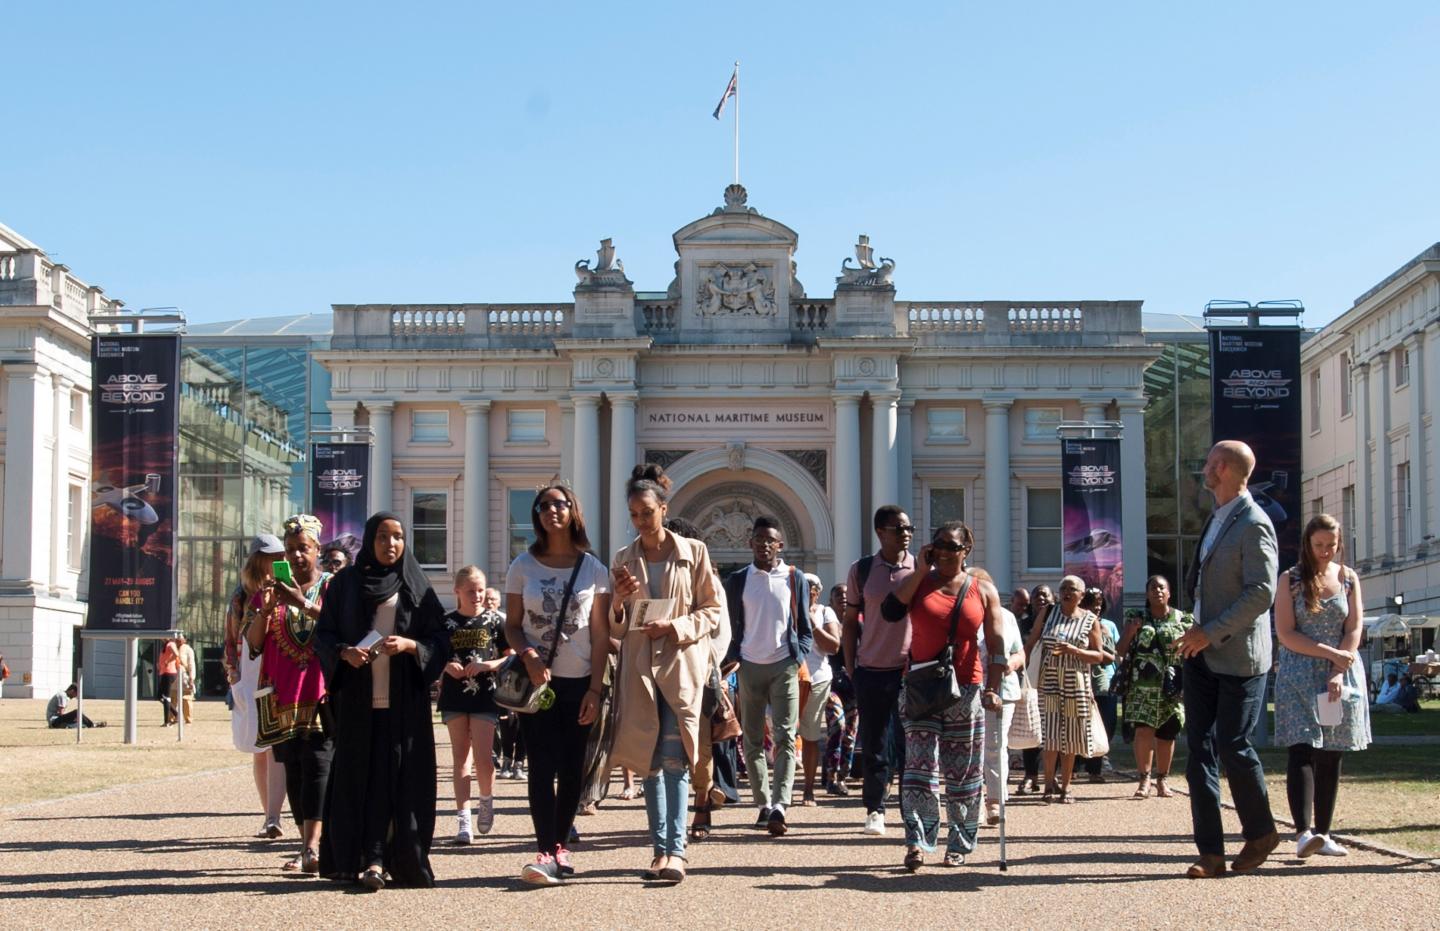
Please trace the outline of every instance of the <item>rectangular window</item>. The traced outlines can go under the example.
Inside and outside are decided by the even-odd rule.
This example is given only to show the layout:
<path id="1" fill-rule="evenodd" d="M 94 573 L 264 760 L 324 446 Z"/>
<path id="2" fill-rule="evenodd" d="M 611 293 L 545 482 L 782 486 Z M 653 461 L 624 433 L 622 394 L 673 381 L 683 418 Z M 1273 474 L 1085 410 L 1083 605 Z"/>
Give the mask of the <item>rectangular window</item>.
<path id="1" fill-rule="evenodd" d="M 1340 376 L 1339 380 L 1340 390 L 1340 411 L 1341 417 L 1351 416 L 1353 402 L 1352 397 L 1353 385 L 1350 353 L 1341 353 L 1339 358 Z"/>
<path id="2" fill-rule="evenodd" d="M 545 411 L 541 409 L 512 409 L 507 411 L 507 442 L 516 443 L 543 443 L 546 439 Z"/>
<path id="3" fill-rule="evenodd" d="M 532 491 L 511 489 L 507 493 L 508 505 L 508 523 L 509 553 L 511 559 L 523 553 L 533 541 L 535 535 L 531 517 L 531 508 L 535 495 Z"/>
<path id="4" fill-rule="evenodd" d="M 1061 494 L 1059 489 L 1029 488 L 1027 492 L 1026 524 L 1026 543 L 1027 565 L 1030 570 L 1058 570 L 1062 568 L 1062 517 Z"/>
<path id="5" fill-rule="evenodd" d="M 1313 499 L 1310 506 L 1310 515 L 1312 518 L 1321 514 L 1324 513 L 1324 499 L 1322 497 Z"/>
<path id="6" fill-rule="evenodd" d="M 1411 503 L 1410 470 L 1408 462 L 1397 465 L 1395 485 L 1396 507 L 1397 555 L 1403 554 L 1409 543 L 1409 529 L 1411 517 Z"/>
<path id="7" fill-rule="evenodd" d="M 949 488 L 931 487 L 928 496 L 928 520 L 926 540 L 935 529 L 948 521 L 965 519 L 965 494 L 963 488 Z"/>
<path id="8" fill-rule="evenodd" d="M 411 421 L 411 441 L 415 443 L 444 443 L 450 441 L 449 426 L 449 412 L 445 410 L 413 410 Z"/>
<path id="9" fill-rule="evenodd" d="M 1025 409 L 1024 417 L 1025 429 L 1025 440 L 1030 441 L 1058 440 L 1056 431 L 1062 419 L 1062 409 L 1057 407 L 1031 407 Z"/>
<path id="10" fill-rule="evenodd" d="M 932 408 L 927 409 L 926 415 L 928 428 L 927 437 L 930 442 L 951 442 L 966 439 L 966 410 L 962 408 Z"/>
<path id="11" fill-rule="evenodd" d="M 1347 485 L 1342 488 L 1342 513 L 1343 531 L 1347 551 L 1345 556 L 1352 561 L 1358 558 L 1356 551 L 1356 539 L 1355 486 Z"/>
<path id="12" fill-rule="evenodd" d="M 1321 373 L 1318 370 L 1311 372 L 1309 380 L 1309 398 L 1310 432 L 1315 433 L 1320 431 L 1321 427 Z"/>
<path id="13" fill-rule="evenodd" d="M 428 569 L 445 569 L 448 565 L 448 495 L 445 491 L 412 491 L 412 508 L 411 523 L 414 553 L 421 566 Z"/>
<path id="14" fill-rule="evenodd" d="M 1398 347 L 1393 352 L 1395 372 L 1395 379 L 1394 383 L 1396 388 L 1408 385 L 1410 374 L 1410 365 L 1409 350 L 1404 347 Z"/>
<path id="15" fill-rule="evenodd" d="M 79 569 L 81 564 L 81 552 L 83 540 L 85 505 L 84 497 L 85 491 L 84 486 L 72 484 L 69 488 L 67 503 L 66 548 L 69 568 Z"/>
<path id="16" fill-rule="evenodd" d="M 71 390 L 69 397 L 69 409 L 68 416 L 70 427 L 77 429 L 84 429 L 85 397 L 83 393 L 77 390 Z"/>

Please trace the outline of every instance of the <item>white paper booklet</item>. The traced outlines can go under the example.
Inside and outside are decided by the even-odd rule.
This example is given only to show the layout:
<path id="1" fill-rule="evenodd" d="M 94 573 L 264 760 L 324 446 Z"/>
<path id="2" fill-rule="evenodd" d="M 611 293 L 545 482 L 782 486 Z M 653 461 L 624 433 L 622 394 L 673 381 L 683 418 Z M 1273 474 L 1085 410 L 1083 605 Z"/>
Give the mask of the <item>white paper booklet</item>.
<path id="1" fill-rule="evenodd" d="M 376 630 L 372 629 L 365 637 L 355 644 L 356 648 L 361 650 L 368 651 L 372 649 L 376 646 L 384 639 Z"/>
<path id="2" fill-rule="evenodd" d="M 627 632 L 637 630 L 650 621 L 669 619 L 673 616 L 675 604 L 674 599 L 666 598 L 662 599 L 641 599 L 636 602 L 629 614 L 629 624 Z"/>

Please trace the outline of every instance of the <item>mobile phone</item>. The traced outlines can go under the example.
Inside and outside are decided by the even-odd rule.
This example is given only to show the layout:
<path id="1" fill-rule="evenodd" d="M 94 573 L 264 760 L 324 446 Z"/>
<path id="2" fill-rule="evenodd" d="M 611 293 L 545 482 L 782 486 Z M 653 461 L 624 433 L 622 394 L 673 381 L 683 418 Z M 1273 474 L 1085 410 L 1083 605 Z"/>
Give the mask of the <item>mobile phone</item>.
<path id="1" fill-rule="evenodd" d="M 287 560 L 278 560 L 273 562 L 272 567 L 275 580 L 288 583 L 293 581 L 291 566 Z"/>

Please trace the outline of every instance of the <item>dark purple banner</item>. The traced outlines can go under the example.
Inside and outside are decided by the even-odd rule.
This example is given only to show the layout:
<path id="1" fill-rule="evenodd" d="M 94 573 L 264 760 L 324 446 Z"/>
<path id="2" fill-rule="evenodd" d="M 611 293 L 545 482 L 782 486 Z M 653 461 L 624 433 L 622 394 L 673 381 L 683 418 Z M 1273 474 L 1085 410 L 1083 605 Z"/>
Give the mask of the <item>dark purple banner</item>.
<path id="1" fill-rule="evenodd" d="M 1256 466 L 1249 483 L 1249 492 L 1275 525 L 1281 569 L 1295 564 L 1299 551 L 1301 471 L 1300 329 L 1292 327 L 1210 329 L 1212 384 L 1212 442 L 1229 439 L 1245 441 L 1256 454 Z"/>
<path id="2" fill-rule="evenodd" d="M 312 512 L 323 524 L 323 547 L 339 544 L 349 553 L 352 565 L 358 555 L 368 512 L 368 497 L 370 450 L 368 443 L 346 442 L 317 442 L 312 445 L 312 485 L 311 490 Z"/>
<path id="3" fill-rule="evenodd" d="M 179 335 L 95 335 L 92 345 L 93 408 L 92 417 L 92 501 L 87 629 L 112 631 L 168 631 L 175 625 L 174 529 L 178 448 Z"/>
<path id="4" fill-rule="evenodd" d="M 1088 586 L 1100 588 L 1105 596 L 1108 616 L 1113 616 L 1122 604 L 1123 584 L 1122 511 L 1119 438 L 1083 439 L 1061 438 L 1064 567 L 1066 574 L 1080 576 Z"/>

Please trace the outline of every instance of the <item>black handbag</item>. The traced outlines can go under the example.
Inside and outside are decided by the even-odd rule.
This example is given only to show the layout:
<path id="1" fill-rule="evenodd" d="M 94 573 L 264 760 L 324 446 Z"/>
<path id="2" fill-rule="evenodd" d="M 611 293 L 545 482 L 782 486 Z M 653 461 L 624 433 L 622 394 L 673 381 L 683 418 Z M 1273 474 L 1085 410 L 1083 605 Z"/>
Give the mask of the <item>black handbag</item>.
<path id="1" fill-rule="evenodd" d="M 539 710 L 547 686 L 535 686 L 521 658 L 521 654 L 515 653 L 510 655 L 495 674 L 494 702 L 498 705 L 513 712 L 529 714 Z M 544 664 L 549 669 L 559 648 L 561 630 L 585 554 L 581 553 L 565 586 L 559 610 L 556 616 L 556 632 L 553 644 Z"/>
<path id="2" fill-rule="evenodd" d="M 962 605 L 974 578 L 968 574 L 958 593 L 949 618 L 950 622 L 946 645 L 933 663 L 923 664 L 917 668 L 912 657 L 904 682 L 904 714 L 907 719 L 916 721 L 932 717 L 959 702 L 962 692 L 954 668 L 954 638 Z"/>

